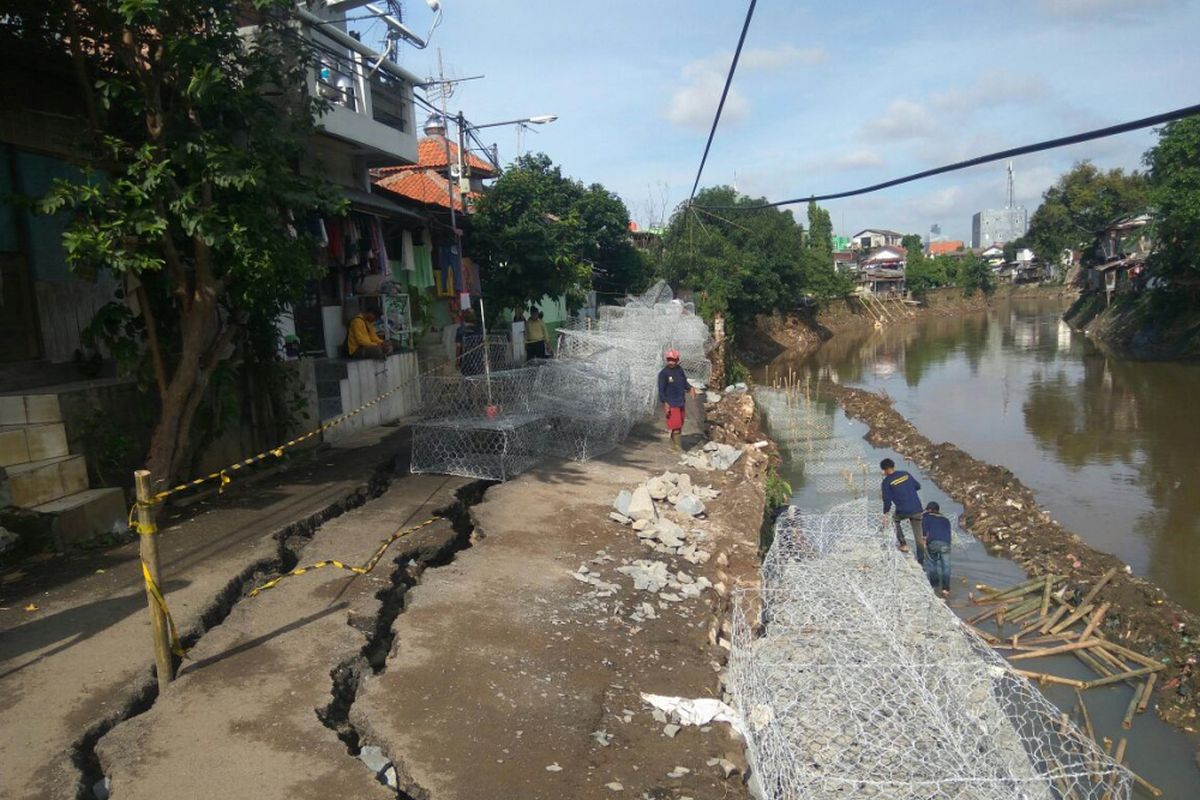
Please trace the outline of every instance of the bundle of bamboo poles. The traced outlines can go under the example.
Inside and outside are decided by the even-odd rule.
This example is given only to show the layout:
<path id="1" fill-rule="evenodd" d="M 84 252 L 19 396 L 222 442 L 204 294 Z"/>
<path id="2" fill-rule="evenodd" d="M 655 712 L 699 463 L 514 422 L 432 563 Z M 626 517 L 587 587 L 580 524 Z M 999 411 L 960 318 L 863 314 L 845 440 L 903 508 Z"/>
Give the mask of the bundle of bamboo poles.
<path id="1" fill-rule="evenodd" d="M 1050 574 L 1033 578 L 1007 588 L 977 587 L 980 595 L 971 594 L 972 604 L 985 607 L 966 620 L 967 625 L 997 650 L 1004 651 L 1011 664 L 1056 655 L 1073 655 L 1096 675 L 1093 679 L 1083 680 L 1017 668 L 1013 672 L 1043 684 L 1056 684 L 1075 688 L 1077 696 L 1076 711 L 1084 730 L 1108 752 L 1112 752 L 1112 738 L 1097 739 L 1082 693 L 1089 689 L 1124 683 L 1133 689 L 1122 723 L 1122 728 L 1131 729 L 1135 714 L 1145 713 L 1150 706 L 1158 674 L 1166 665 L 1108 639 L 1099 628 L 1111 604 L 1096 602 L 1100 592 L 1118 572 L 1112 568 L 1100 578 L 1076 604 L 1066 598 L 1065 576 Z M 1135 780 L 1155 797 L 1162 792 L 1131 771 Z M 1119 761 L 1123 755 L 1125 739 L 1121 739 L 1117 752 Z M 978 627 L 984 623 L 994 627 L 994 632 Z"/>

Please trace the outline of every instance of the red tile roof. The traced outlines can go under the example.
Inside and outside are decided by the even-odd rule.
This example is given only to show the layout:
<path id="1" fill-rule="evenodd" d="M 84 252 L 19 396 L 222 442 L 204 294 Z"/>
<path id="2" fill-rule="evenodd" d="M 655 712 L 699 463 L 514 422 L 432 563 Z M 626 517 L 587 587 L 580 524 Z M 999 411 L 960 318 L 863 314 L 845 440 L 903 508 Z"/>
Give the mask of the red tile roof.
<path id="1" fill-rule="evenodd" d="M 447 167 L 446 138 L 439 136 L 421 138 L 418 142 L 418 163 L 414 165 L 383 167 L 372 171 L 378 175 L 385 175 L 397 172 L 428 169 L 443 170 Z M 495 173 L 494 167 L 488 162 L 467 151 L 465 155 L 465 162 L 473 173 L 478 173 L 483 177 L 492 177 Z M 450 163 L 458 164 L 458 144 L 449 140 Z"/>
<path id="2" fill-rule="evenodd" d="M 450 208 L 448 180 L 431 171 L 419 170 L 402 170 L 374 178 L 374 185 L 405 198 L 427 205 L 435 205 L 446 209 Z M 455 210 L 462 213 L 464 209 L 461 193 L 454 191 Z"/>
<path id="3" fill-rule="evenodd" d="M 929 255 L 935 255 L 949 254 L 956 252 L 964 248 L 964 243 L 958 239 L 953 241 L 931 242 L 929 246 Z"/>

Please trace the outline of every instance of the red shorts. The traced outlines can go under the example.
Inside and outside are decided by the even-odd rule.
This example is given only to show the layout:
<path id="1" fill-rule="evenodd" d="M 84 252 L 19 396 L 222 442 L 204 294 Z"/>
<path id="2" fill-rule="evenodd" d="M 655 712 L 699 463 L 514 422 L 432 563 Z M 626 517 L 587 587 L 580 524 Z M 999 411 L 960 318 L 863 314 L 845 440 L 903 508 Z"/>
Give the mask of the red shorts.
<path id="1" fill-rule="evenodd" d="M 681 431 L 684 424 L 685 414 L 685 408 L 681 407 L 669 407 L 666 416 L 666 423 L 669 431 Z"/>

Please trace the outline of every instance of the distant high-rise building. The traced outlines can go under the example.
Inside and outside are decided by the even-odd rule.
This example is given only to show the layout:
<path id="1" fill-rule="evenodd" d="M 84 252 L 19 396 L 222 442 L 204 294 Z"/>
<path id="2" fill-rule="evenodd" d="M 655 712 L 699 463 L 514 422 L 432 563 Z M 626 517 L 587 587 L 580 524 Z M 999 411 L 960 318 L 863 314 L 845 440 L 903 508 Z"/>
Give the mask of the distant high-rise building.
<path id="1" fill-rule="evenodd" d="M 972 218 L 972 248 L 986 248 L 996 244 L 1010 242 L 1024 235 L 1028 229 L 1028 216 L 1025 208 L 1008 208 L 986 210 L 976 213 Z"/>
<path id="2" fill-rule="evenodd" d="M 1006 205 L 1004 209 L 990 209 L 976 213 L 972 218 L 972 248 L 985 248 L 998 244 L 1010 242 L 1024 235 L 1028 229 L 1028 215 L 1025 207 L 1015 206 L 1014 176 L 1012 162 L 1007 163 L 1007 190 Z"/>

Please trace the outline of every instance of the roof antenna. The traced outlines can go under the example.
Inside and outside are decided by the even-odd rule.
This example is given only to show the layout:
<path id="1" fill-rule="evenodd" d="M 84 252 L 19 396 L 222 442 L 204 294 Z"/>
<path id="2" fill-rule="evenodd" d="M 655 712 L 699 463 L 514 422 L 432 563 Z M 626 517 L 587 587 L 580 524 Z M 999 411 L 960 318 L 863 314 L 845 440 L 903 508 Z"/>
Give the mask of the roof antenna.
<path id="1" fill-rule="evenodd" d="M 1011 209 L 1015 207 L 1014 190 L 1014 174 L 1012 161 L 1010 160 L 1007 164 L 1007 201 L 1006 208 Z"/>

